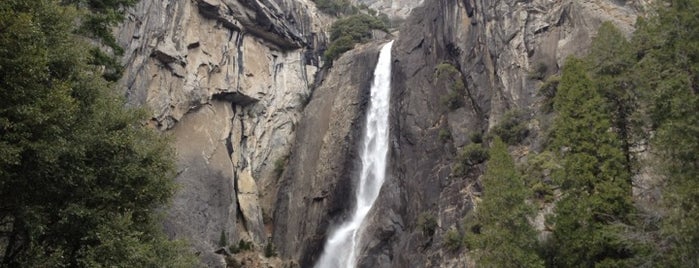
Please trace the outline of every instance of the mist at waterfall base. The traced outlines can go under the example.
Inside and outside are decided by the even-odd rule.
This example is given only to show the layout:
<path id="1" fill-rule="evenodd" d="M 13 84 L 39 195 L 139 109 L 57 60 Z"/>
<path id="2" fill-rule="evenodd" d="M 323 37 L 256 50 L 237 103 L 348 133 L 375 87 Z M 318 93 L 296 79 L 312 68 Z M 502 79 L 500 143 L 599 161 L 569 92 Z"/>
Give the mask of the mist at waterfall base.
<path id="1" fill-rule="evenodd" d="M 361 245 L 360 240 L 364 221 L 377 198 L 385 179 L 386 171 L 389 136 L 389 126 L 388 122 L 389 112 L 391 69 L 391 51 L 393 40 L 382 47 L 374 73 L 374 78 L 371 89 L 371 94 L 361 151 L 361 171 L 356 194 L 356 206 L 350 219 L 341 225 L 329 236 L 322 254 L 319 260 L 316 264 L 316 268 L 355 268 L 357 260 L 357 255 Z"/>

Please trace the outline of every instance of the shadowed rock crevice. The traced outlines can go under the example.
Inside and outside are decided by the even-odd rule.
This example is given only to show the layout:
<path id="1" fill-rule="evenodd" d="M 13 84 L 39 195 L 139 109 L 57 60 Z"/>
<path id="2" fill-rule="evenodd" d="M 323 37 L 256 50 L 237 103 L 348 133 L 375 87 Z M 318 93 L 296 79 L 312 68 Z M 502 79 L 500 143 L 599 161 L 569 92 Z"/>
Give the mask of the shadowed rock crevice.
<path id="1" fill-rule="evenodd" d="M 237 0 L 197 0 L 197 5 L 201 14 L 208 18 L 221 22 L 224 26 L 236 31 L 241 31 L 248 32 L 270 42 L 275 45 L 284 50 L 297 49 L 306 46 L 306 42 L 299 32 L 294 29 L 285 19 L 278 15 L 282 13 L 276 3 L 269 1 L 247 0 L 235 1 Z"/>

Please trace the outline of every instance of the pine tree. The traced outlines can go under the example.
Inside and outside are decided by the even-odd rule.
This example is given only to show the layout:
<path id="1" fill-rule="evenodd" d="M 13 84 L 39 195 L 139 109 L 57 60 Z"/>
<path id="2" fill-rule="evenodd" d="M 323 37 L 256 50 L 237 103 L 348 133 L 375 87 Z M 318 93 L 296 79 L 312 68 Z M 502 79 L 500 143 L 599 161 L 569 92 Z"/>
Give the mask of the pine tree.
<path id="1" fill-rule="evenodd" d="M 480 228 L 480 233 L 472 235 L 469 244 L 475 247 L 478 265 L 484 267 L 543 267 L 543 261 L 537 254 L 537 233 L 527 220 L 534 214 L 534 208 L 525 201 L 531 195 L 523 180 L 518 174 L 515 168 L 514 162 L 508 153 L 507 146 L 500 138 L 496 137 L 489 152 L 491 157 L 487 164 L 487 170 L 482 181 L 483 187 L 483 200 L 478 206 L 476 213 L 476 219 Z"/>
<path id="2" fill-rule="evenodd" d="M 610 120 L 621 142 L 622 148 L 627 160 L 627 170 L 631 173 L 631 160 L 630 147 L 634 142 L 633 131 L 637 129 L 640 124 L 635 115 L 637 108 L 637 97 L 633 87 L 634 81 L 630 71 L 635 63 L 630 43 L 623 34 L 610 22 L 605 22 L 600 27 L 597 35 L 593 41 L 588 56 L 584 59 L 588 64 L 591 76 L 599 92 L 607 104 L 606 109 L 611 112 Z"/>
<path id="3" fill-rule="evenodd" d="M 611 130 L 612 125 L 605 101 L 596 89 L 595 85 L 588 75 L 585 63 L 578 59 L 572 58 L 567 60 L 554 102 L 554 109 L 558 113 L 554 124 L 552 149 L 559 154 L 563 168 L 554 174 L 554 178 L 560 186 L 564 196 L 556 205 L 555 225 L 553 233 L 555 254 L 550 261 L 551 266 L 574 267 L 611 266 L 623 264 L 619 261 L 629 258 L 632 254 L 615 229 L 615 223 L 627 221 L 628 214 L 632 211 L 630 175 L 627 170 L 627 161 L 621 149 L 621 143 L 615 132 Z"/>
<path id="4" fill-rule="evenodd" d="M 659 241 L 652 241 L 657 257 L 652 258 L 655 264 L 674 267 L 685 266 L 699 266 L 699 207 L 699 141 L 699 30 L 699 2 L 692 0 L 672 0 L 658 10 L 657 15 L 646 20 L 640 20 L 633 42 L 640 60 L 634 70 L 638 79 L 638 87 L 653 136 L 649 136 L 651 151 L 657 154 L 656 170 L 664 177 L 665 185 L 663 192 Z"/>

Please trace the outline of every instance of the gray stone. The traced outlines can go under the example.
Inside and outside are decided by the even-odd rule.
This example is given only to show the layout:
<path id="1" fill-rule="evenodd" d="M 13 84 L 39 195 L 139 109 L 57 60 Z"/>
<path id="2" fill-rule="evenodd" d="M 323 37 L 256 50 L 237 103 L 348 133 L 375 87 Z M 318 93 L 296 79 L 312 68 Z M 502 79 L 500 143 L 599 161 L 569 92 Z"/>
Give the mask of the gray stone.
<path id="1" fill-rule="evenodd" d="M 298 126 L 296 139 L 293 152 L 283 176 L 274 218 L 274 241 L 283 257 L 298 260 L 301 267 L 311 267 L 320 253 L 329 229 L 342 221 L 352 206 L 353 180 L 357 167 L 358 137 L 364 124 L 362 115 L 366 107 L 374 68 L 378 58 L 379 43 L 361 46 L 345 54 L 336 60 L 321 85 L 315 90 L 312 98 L 303 113 L 303 118 Z"/>

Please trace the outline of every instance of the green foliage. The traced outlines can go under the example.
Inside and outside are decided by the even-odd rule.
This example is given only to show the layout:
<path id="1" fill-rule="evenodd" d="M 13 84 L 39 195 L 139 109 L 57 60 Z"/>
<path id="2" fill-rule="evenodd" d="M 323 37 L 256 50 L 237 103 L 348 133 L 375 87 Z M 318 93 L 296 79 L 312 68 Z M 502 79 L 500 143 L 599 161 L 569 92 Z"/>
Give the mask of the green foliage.
<path id="1" fill-rule="evenodd" d="M 419 215 L 417 225 L 425 236 L 430 237 L 435 233 L 437 226 L 437 221 L 435 217 L 430 213 L 424 212 Z"/>
<path id="2" fill-rule="evenodd" d="M 274 257 L 278 256 L 277 251 L 275 245 L 271 242 L 273 241 L 269 241 L 265 247 L 264 252 L 265 257 L 269 258 Z"/>
<path id="3" fill-rule="evenodd" d="M 543 249 L 548 267 L 699 267 L 699 211 L 699 153 L 699 66 L 699 2 L 691 0 L 669 0 L 659 4 L 654 16 L 637 20 L 637 28 L 631 41 L 610 23 L 603 23 L 592 43 L 590 53 L 583 60 L 568 59 L 561 76 L 546 79 L 538 94 L 544 97 L 545 112 L 554 110 L 557 115 L 552 129 L 550 150 L 530 158 L 525 168 L 528 183 L 536 198 L 551 202 L 553 186 L 562 194 L 556 204 L 555 214 L 550 218 L 553 234 Z M 637 210 L 632 201 L 632 173 L 638 164 L 652 165 L 654 180 L 662 181 L 662 201 L 651 207 L 639 206 L 644 210 Z M 648 142 L 654 160 L 647 162 L 635 162 L 632 144 Z M 483 245 L 477 238 L 486 234 L 492 224 L 472 223 L 474 236 L 467 235 L 469 247 L 478 248 Z M 483 209 L 488 199 L 488 186 L 484 185 L 483 203 L 476 212 L 499 210 Z M 483 250 L 485 254 L 515 251 L 511 250 Z M 542 72 L 537 67 L 532 78 L 540 79 Z M 478 263 L 485 266 L 507 266 L 491 264 L 481 259 Z M 554 186 L 548 181 L 549 173 L 553 179 Z M 492 152 L 490 163 L 497 157 Z"/>
<path id="4" fill-rule="evenodd" d="M 440 64 L 436 67 L 434 77 L 437 83 L 441 83 L 449 89 L 447 95 L 442 96 L 440 100 L 442 104 L 450 110 L 456 110 L 464 105 L 463 97 L 466 93 L 466 88 L 462 78 L 461 72 L 452 64 L 445 62 Z"/>
<path id="5" fill-rule="evenodd" d="M 277 178 L 281 177 L 281 176 L 285 169 L 287 164 L 288 158 L 289 160 L 289 155 L 283 155 L 285 156 L 281 157 L 274 162 L 274 171 L 275 175 Z"/>
<path id="6" fill-rule="evenodd" d="M 629 214 L 634 210 L 631 204 L 631 177 L 628 171 L 628 162 L 621 148 L 621 142 L 616 134 L 611 131 L 611 119 L 604 100 L 587 73 L 587 67 L 583 61 L 572 58 L 566 61 L 553 108 L 559 113 L 554 124 L 552 147 L 561 161 L 563 168 L 554 173 L 554 180 L 563 188 L 564 196 L 557 204 L 556 210 L 554 236 L 556 247 L 555 255 L 552 260 L 553 266 L 593 266 L 611 262 L 620 262 L 632 256 L 628 246 L 624 244 L 619 234 L 613 231 L 615 223 L 627 223 Z"/>
<path id="7" fill-rule="evenodd" d="M 505 113 L 502 118 L 500 123 L 492 128 L 491 135 L 498 136 L 509 145 L 513 145 L 521 143 L 526 137 L 529 133 L 526 123 L 525 116 L 523 112 L 516 110 L 512 110 Z"/>
<path id="8" fill-rule="evenodd" d="M 234 254 L 246 251 L 248 251 L 252 250 L 254 246 L 252 242 L 251 241 L 247 241 L 243 239 L 240 239 L 237 245 L 231 245 L 229 248 L 230 252 Z"/>
<path id="9" fill-rule="evenodd" d="M 474 250 L 478 266 L 489 267 L 543 267 L 544 263 L 537 253 L 537 233 L 529 223 L 528 219 L 533 216 L 534 208 L 525 201 L 530 195 L 529 190 L 515 168 L 514 162 L 508 153 L 507 146 L 501 139 L 496 137 L 489 152 L 490 158 L 488 162 L 486 172 L 482 181 L 483 187 L 483 201 L 476 207 L 475 218 L 480 229 L 467 237 L 469 246 Z"/>
<path id="10" fill-rule="evenodd" d="M 226 247 L 228 244 L 228 240 L 226 234 L 226 232 L 222 230 L 219 238 L 218 245 L 220 247 Z"/>
<path id="11" fill-rule="evenodd" d="M 549 180 L 549 176 L 553 173 L 558 171 L 560 167 L 555 155 L 549 151 L 545 151 L 539 154 L 531 155 L 524 166 L 523 172 L 527 177 L 528 185 L 530 185 L 534 195 L 534 198 L 547 202 L 553 201 L 553 187 Z"/>
<path id="12" fill-rule="evenodd" d="M 470 165 L 475 165 L 483 162 L 488 159 L 488 152 L 481 145 L 477 144 L 468 144 L 462 152 L 460 158 L 463 163 Z"/>
<path id="13" fill-rule="evenodd" d="M 463 106 L 463 99 L 462 95 L 455 91 L 451 90 L 450 90 L 448 94 L 443 96 L 442 95 L 441 101 L 442 105 L 446 106 L 448 109 L 452 111 L 457 109 Z"/>
<path id="14" fill-rule="evenodd" d="M 112 28 L 122 22 L 124 18 L 123 12 L 125 8 L 130 7 L 136 4 L 138 0 L 61 0 L 62 4 L 76 7 L 80 12 L 79 21 L 80 25 L 76 30 L 80 34 L 94 39 L 110 49 L 106 52 L 99 48 L 90 48 L 92 58 L 89 62 L 92 64 L 105 67 L 104 76 L 108 81 L 116 81 L 122 76 L 123 68 L 118 58 L 124 53 L 123 48 L 118 44 L 116 39 L 112 33 Z"/>
<path id="15" fill-rule="evenodd" d="M 445 233 L 444 240 L 445 245 L 449 250 L 454 251 L 458 250 L 460 248 L 464 245 L 464 240 L 462 236 L 459 232 L 459 231 L 453 228 L 451 229 L 450 229 Z"/>
<path id="16" fill-rule="evenodd" d="M 89 46 L 73 35 L 77 12 L 73 8 L 57 5 L 55 1 L 43 0 L 29 1 L 9 0 L 0 2 L 0 126 L 0 246 L 3 250 L 0 263 L 4 267 L 29 267 L 98 266 L 143 267 L 155 266 L 192 267 L 194 256 L 185 251 L 181 242 L 169 241 L 163 234 L 154 211 L 167 202 L 174 192 L 174 161 L 167 140 L 153 131 L 142 126 L 146 113 L 141 110 L 125 109 L 123 100 L 115 96 L 111 87 L 89 63 Z"/>
<path id="17" fill-rule="evenodd" d="M 460 74 L 459 70 L 453 65 L 451 63 L 447 62 L 441 62 L 435 69 L 435 79 L 441 79 L 447 77 L 452 77 L 452 76 Z"/>
<path id="18" fill-rule="evenodd" d="M 631 142 L 631 134 L 634 128 L 639 124 L 633 116 L 633 112 L 637 109 L 636 94 L 632 88 L 635 80 L 629 71 L 635 62 L 630 44 L 622 33 L 611 22 L 605 22 L 600 28 L 590 50 L 590 54 L 586 58 L 588 68 L 600 94 L 605 98 L 607 109 L 611 115 L 611 123 L 620 139 L 623 152 L 628 156 Z"/>
<path id="19" fill-rule="evenodd" d="M 664 178 L 665 185 L 661 203 L 664 216 L 660 221 L 659 238 L 645 241 L 655 248 L 656 255 L 641 261 L 659 266 L 677 267 L 684 266 L 699 266 L 699 232 L 699 206 L 699 159 L 699 74 L 699 34 L 696 30 L 699 26 L 699 5 L 698 1 L 674 0 L 659 8 L 657 15 L 646 20 L 640 20 L 637 26 L 638 30 L 632 41 L 638 61 L 633 70 L 636 87 L 644 106 L 643 115 L 656 135 L 649 139 L 651 147 L 656 149 L 658 161 L 654 167 Z"/>
<path id="20" fill-rule="evenodd" d="M 313 1 L 318 9 L 327 14 L 336 16 L 343 15 L 350 15 L 358 13 L 359 8 L 352 5 L 350 1 L 342 0 L 313 0 Z"/>
<path id="21" fill-rule="evenodd" d="M 546 79 L 539 89 L 538 95 L 543 97 L 543 102 L 541 108 L 543 112 L 548 113 L 553 111 L 553 101 L 556 94 L 558 85 L 560 82 L 560 76 L 554 75 Z"/>
<path id="22" fill-rule="evenodd" d="M 123 72 L 123 67 L 117 57 L 109 55 L 98 48 L 91 48 L 90 50 L 91 58 L 89 63 L 96 66 L 104 66 L 104 76 L 106 80 L 111 81 L 117 81 L 122 76 Z"/>
<path id="23" fill-rule="evenodd" d="M 324 58 L 329 61 L 336 59 L 345 52 L 350 50 L 354 48 L 354 46 L 357 42 L 353 40 L 351 36 L 343 36 L 333 41 L 332 41 L 327 49 L 324 53 Z"/>
<path id="24" fill-rule="evenodd" d="M 471 143 L 462 149 L 457 157 L 456 162 L 452 171 L 455 175 L 460 176 L 464 176 L 469 169 L 474 166 L 478 164 L 482 163 L 488 159 L 488 153 L 486 149 L 480 144 Z"/>
<path id="25" fill-rule="evenodd" d="M 355 44 L 367 42 L 372 36 L 372 30 L 378 30 L 387 31 L 387 25 L 376 17 L 366 14 L 361 13 L 340 19 L 334 22 L 330 29 L 330 44 L 324 54 L 326 60 L 331 61 L 338 58 L 343 53 L 353 48 Z"/>
<path id="26" fill-rule="evenodd" d="M 479 144 L 483 142 L 483 134 L 479 132 L 473 132 L 469 137 L 470 141 L 473 143 Z"/>
<path id="27" fill-rule="evenodd" d="M 445 142 L 446 142 L 452 138 L 451 133 L 449 129 L 445 127 L 440 129 L 438 134 L 439 138 L 440 141 L 444 143 Z"/>

